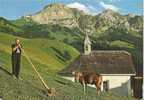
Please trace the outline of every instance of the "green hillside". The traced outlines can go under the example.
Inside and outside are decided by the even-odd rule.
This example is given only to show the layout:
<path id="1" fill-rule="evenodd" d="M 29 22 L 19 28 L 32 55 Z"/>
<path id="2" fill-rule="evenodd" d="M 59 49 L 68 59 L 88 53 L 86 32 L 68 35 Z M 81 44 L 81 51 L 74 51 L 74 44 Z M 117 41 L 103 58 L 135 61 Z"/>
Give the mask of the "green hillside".
<path id="1" fill-rule="evenodd" d="M 45 94 L 44 89 L 40 82 L 39 82 L 37 77 L 35 73 L 30 65 L 27 61 L 23 55 L 22 57 L 22 61 L 21 76 L 22 80 L 16 80 L 12 78 L 10 74 L 11 70 L 11 57 L 10 59 L 11 50 L 10 46 L 15 37 L 15 36 L 10 35 L 0 32 L 0 67 L 0 81 L 1 79 L 0 86 L 0 97 L 4 99 L 5 100 L 46 100 L 44 99 L 53 100 L 65 100 L 63 99 L 70 100 L 108 100 L 109 97 L 109 100 L 122 100 L 120 99 L 126 100 L 130 100 L 133 98 L 120 96 L 110 93 L 112 92 L 106 93 L 104 92 L 99 95 L 95 95 L 95 89 L 89 87 L 86 94 L 83 93 L 82 86 L 78 83 L 73 83 L 67 80 L 62 79 L 59 75 L 55 73 L 63 68 L 79 54 L 79 53 L 76 49 L 61 42 L 53 41 L 55 40 L 37 39 L 30 39 L 20 38 L 21 41 L 25 50 L 31 59 L 38 70 L 44 78 L 49 86 L 55 88 L 57 92 L 55 97 L 47 97 Z"/>
<path id="2" fill-rule="evenodd" d="M 61 42 L 54 40 L 38 39 L 28 39 L 20 38 L 25 49 L 25 50 L 28 54 L 29 55 L 33 58 L 33 60 L 39 63 L 41 63 L 46 66 L 52 69 L 53 70 L 58 70 L 62 68 L 68 63 L 74 59 L 78 54 L 78 51 L 70 46 L 67 45 Z M 11 35 L 6 35 L 8 34 L 1 33 L 0 36 L 1 40 L 0 38 L 0 43 L 1 51 L 5 51 L 5 52 L 10 54 L 11 50 L 11 48 L 10 46 L 15 37 Z"/>
<path id="3" fill-rule="evenodd" d="M 17 26 L 13 24 L 9 21 L 5 19 L 2 17 L 0 17 L 0 32 L 4 32 L 15 35 L 18 35 L 18 33 L 22 33 L 23 31 Z"/>
<path id="4" fill-rule="evenodd" d="M 101 23 L 97 25 L 103 25 L 104 23 L 104 27 L 103 26 L 99 26 L 99 29 L 92 32 L 91 37 L 90 35 L 91 38 L 93 50 L 125 50 L 131 53 L 133 57 L 134 62 L 137 75 L 141 75 L 142 71 L 142 67 L 143 63 L 142 58 L 142 32 L 139 32 L 132 30 L 133 28 L 128 29 L 122 25 L 117 24 L 115 23 L 119 23 L 114 21 L 115 24 L 113 25 L 107 25 L 107 20 L 105 19 L 100 19 L 103 20 L 98 22 Z M 40 37 L 41 38 L 53 40 L 55 39 L 59 41 L 63 42 L 74 47 L 81 52 L 83 51 L 83 45 L 84 33 L 82 32 L 77 28 L 70 28 L 58 25 L 44 24 L 37 24 L 30 20 L 25 21 L 27 20 L 24 18 L 13 21 L 12 23 L 16 25 L 16 26 L 20 26 L 21 29 L 24 30 L 24 34 L 21 34 L 20 36 L 28 38 L 36 38 Z M 95 22 L 95 18 L 94 20 L 91 16 L 83 16 L 83 18 L 79 20 L 81 24 L 80 23 L 81 28 L 84 28 L 85 27 L 85 23 L 88 23 L 94 25 L 90 22 Z M 129 25 L 137 26 L 141 26 L 141 17 L 139 16 L 135 16 L 137 17 L 133 17 L 133 22 Z M 114 13 L 111 11 L 106 11 L 106 12 L 102 14 L 100 14 L 104 16 L 110 13 L 114 14 L 114 18 L 116 16 L 121 16 L 116 14 L 118 13 Z M 106 27 L 107 30 L 105 31 L 101 31 L 101 28 L 103 28 Z M 115 21 L 119 21 L 121 19 L 119 19 Z M 139 27 L 139 31 L 140 30 L 142 29 Z M 108 23 L 111 24 L 111 22 Z"/>
<path id="5" fill-rule="evenodd" d="M 58 25 L 60 24 L 55 25 L 51 24 L 38 24 L 34 22 L 31 20 L 25 18 L 21 18 L 21 19 L 11 21 L 11 23 L 12 23 L 17 26 L 25 32 L 21 33 L 20 34 L 19 36 L 26 38 L 41 38 L 53 40 L 57 40 L 63 42 L 76 48 L 80 51 L 82 51 L 82 47 L 84 35 L 85 34 L 81 32 L 77 27 L 73 28 L 69 28 L 64 26 Z"/>
<path id="6" fill-rule="evenodd" d="M 5 100 L 63 100 L 132 100 L 133 98 L 129 97 L 119 96 L 110 92 L 104 92 L 97 96 L 94 89 L 89 87 L 85 95 L 82 90 L 82 86 L 78 83 L 74 83 L 63 79 L 56 73 L 60 70 L 64 68 L 79 55 L 79 53 L 83 51 L 83 44 L 84 34 L 81 30 L 85 31 L 85 27 L 91 30 L 90 36 L 92 43 L 92 50 L 125 50 L 131 53 L 133 59 L 137 74 L 141 76 L 143 63 L 142 48 L 142 16 L 137 16 L 121 15 L 110 10 L 107 10 L 95 16 L 87 15 L 75 9 L 68 8 L 63 5 L 48 5 L 41 11 L 30 17 L 32 18 L 23 17 L 17 20 L 9 21 L 1 17 L 0 18 L 0 82 L 0 98 L 3 98 Z M 55 88 L 57 92 L 56 97 L 46 97 L 43 87 L 39 81 L 35 73 L 23 55 L 22 57 L 22 61 L 21 78 L 24 80 L 15 80 L 10 76 L 11 68 L 11 45 L 12 41 L 17 37 L 18 35 L 20 39 L 25 50 L 38 70 L 44 78 L 49 86 Z M 56 24 L 54 24 L 56 20 L 52 20 L 53 16 L 55 9 L 58 10 L 58 15 L 60 18 Z M 43 23 L 41 25 L 40 23 L 42 19 Z M 56 9 L 57 7 L 61 9 Z M 38 18 L 38 20 L 33 20 Z M 63 16 L 60 15 L 63 14 Z"/>

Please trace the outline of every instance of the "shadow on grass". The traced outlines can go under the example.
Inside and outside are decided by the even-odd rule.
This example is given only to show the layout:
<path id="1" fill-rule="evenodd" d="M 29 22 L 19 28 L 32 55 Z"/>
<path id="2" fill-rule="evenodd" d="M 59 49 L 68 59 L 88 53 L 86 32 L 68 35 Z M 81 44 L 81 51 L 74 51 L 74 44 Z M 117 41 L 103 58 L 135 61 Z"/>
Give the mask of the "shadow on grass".
<path id="1" fill-rule="evenodd" d="M 60 80 L 55 79 L 56 82 L 62 85 L 66 85 L 70 87 L 77 88 L 78 88 L 80 84 L 78 86 L 78 83 L 68 82 L 64 82 Z"/>
<path id="2" fill-rule="evenodd" d="M 68 85 L 68 83 L 58 80 L 55 80 L 56 82 L 61 84 L 64 85 Z"/>
<path id="3" fill-rule="evenodd" d="M 7 74 L 10 75 L 12 75 L 12 73 L 11 73 L 5 69 L 0 66 L 0 70 L 1 70 Z"/>

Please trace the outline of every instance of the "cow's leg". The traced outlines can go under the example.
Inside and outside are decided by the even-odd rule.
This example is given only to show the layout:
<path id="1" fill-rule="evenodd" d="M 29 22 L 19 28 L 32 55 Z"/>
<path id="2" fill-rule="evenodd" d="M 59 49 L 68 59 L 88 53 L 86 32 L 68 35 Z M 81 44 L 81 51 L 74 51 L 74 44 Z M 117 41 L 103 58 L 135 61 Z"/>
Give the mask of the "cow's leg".
<path id="1" fill-rule="evenodd" d="M 99 88 L 98 84 L 95 84 L 96 90 L 96 94 L 99 94 L 100 90 L 100 86 Z"/>
<path id="2" fill-rule="evenodd" d="M 99 94 L 101 90 L 100 86 L 98 86 L 97 89 L 97 93 Z"/>
<path id="3" fill-rule="evenodd" d="M 87 91 L 87 84 L 85 84 L 86 89 Z"/>
<path id="4" fill-rule="evenodd" d="M 96 92 L 96 94 L 98 89 L 97 84 L 95 84 Z"/>
<path id="5" fill-rule="evenodd" d="M 86 85 L 84 81 L 78 81 L 82 84 L 84 93 L 85 93 L 86 89 Z"/>
<path id="6" fill-rule="evenodd" d="M 102 91 L 101 87 L 102 89 L 102 83 L 103 85 L 102 80 L 101 78 L 98 85 L 98 91 L 101 92 Z"/>
<path id="7" fill-rule="evenodd" d="M 101 87 L 102 83 L 102 79 L 103 78 L 99 79 L 100 80 L 96 83 L 97 91 L 98 95 L 101 91 Z"/>
<path id="8" fill-rule="evenodd" d="M 86 85 L 87 84 L 83 83 L 84 94 L 86 91 Z"/>

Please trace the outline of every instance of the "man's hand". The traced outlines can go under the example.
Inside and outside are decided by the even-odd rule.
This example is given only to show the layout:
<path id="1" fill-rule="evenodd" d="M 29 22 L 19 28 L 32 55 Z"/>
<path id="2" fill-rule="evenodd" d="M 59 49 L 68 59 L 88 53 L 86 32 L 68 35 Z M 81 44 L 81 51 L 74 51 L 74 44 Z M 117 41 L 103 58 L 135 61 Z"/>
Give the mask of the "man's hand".
<path id="1" fill-rule="evenodd" d="M 18 47 L 21 48 L 21 45 L 19 44 L 18 43 Z"/>
<path id="2" fill-rule="evenodd" d="M 12 50 L 14 51 L 19 48 L 21 48 L 21 45 L 19 44 L 15 46 Z"/>

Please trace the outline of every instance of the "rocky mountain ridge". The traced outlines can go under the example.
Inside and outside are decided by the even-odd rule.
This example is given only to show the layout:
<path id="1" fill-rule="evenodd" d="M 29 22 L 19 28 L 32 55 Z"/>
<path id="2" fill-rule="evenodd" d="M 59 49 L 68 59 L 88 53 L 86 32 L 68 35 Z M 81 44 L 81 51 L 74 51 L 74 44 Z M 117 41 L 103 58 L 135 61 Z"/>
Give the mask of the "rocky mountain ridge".
<path id="1" fill-rule="evenodd" d="M 29 19 L 39 24 L 58 24 L 62 26 L 69 27 L 67 28 L 78 27 L 82 29 L 82 30 L 87 29 L 91 30 L 93 32 L 100 32 L 98 33 L 104 32 L 108 30 L 112 27 L 126 30 L 127 31 L 131 31 L 142 32 L 142 27 L 143 21 L 142 16 L 134 15 L 130 14 L 126 15 L 122 15 L 117 12 L 111 11 L 113 10 L 108 9 L 95 16 L 88 15 L 84 13 L 84 12 L 74 8 L 70 8 L 62 4 L 52 4 L 45 6 L 43 10 L 40 11 L 33 15 L 23 17 L 25 18 L 29 20 Z"/>

